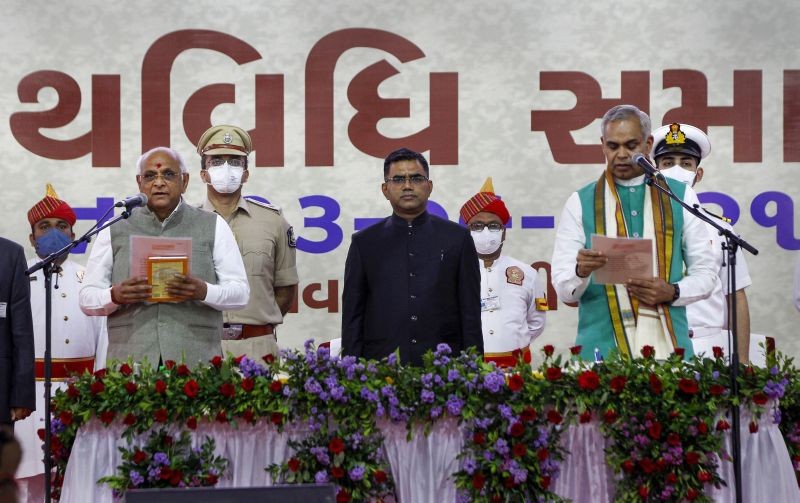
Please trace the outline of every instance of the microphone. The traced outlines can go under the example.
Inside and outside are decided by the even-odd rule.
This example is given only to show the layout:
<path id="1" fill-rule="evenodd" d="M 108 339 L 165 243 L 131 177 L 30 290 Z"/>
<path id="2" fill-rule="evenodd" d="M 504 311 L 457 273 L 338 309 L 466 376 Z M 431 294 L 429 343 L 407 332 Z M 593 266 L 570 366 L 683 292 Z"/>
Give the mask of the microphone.
<path id="1" fill-rule="evenodd" d="M 657 170 L 643 154 L 639 153 L 635 153 L 632 157 L 632 162 L 640 166 L 644 170 L 646 174 L 650 176 L 661 180 L 665 180 L 664 175 Z"/>
<path id="2" fill-rule="evenodd" d="M 135 196 L 131 196 L 126 198 L 122 201 L 115 203 L 114 207 L 125 207 L 125 211 L 129 211 L 134 208 L 144 206 L 147 204 L 148 199 L 146 195 L 142 193 L 140 193 Z"/>

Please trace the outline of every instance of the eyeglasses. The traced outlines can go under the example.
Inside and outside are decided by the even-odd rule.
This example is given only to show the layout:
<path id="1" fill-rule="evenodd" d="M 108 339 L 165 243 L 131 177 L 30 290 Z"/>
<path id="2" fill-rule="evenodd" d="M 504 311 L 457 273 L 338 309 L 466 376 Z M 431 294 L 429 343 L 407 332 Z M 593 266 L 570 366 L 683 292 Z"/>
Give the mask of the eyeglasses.
<path id="1" fill-rule="evenodd" d="M 153 183 L 156 179 L 160 178 L 169 183 L 175 182 L 179 177 L 183 173 L 177 173 L 173 171 L 166 171 L 162 173 L 147 172 L 140 176 L 142 180 L 147 183 Z"/>
<path id="2" fill-rule="evenodd" d="M 494 222 L 492 223 L 486 224 L 482 222 L 473 222 L 468 225 L 469 231 L 479 232 L 483 232 L 484 228 L 488 228 L 490 232 L 501 232 L 504 228 L 503 224 L 498 223 Z"/>
<path id="3" fill-rule="evenodd" d="M 221 166 L 227 162 L 230 166 L 235 167 L 245 167 L 246 163 L 246 158 L 242 156 L 237 156 L 235 157 L 231 157 L 227 159 L 220 157 L 211 157 L 207 159 L 206 164 L 207 167 L 216 167 Z"/>
<path id="4" fill-rule="evenodd" d="M 428 177 L 418 174 L 408 176 L 396 176 L 389 178 L 385 179 L 385 182 L 392 184 L 396 186 L 402 186 L 409 182 L 413 185 L 420 185 L 425 182 L 428 181 Z"/>

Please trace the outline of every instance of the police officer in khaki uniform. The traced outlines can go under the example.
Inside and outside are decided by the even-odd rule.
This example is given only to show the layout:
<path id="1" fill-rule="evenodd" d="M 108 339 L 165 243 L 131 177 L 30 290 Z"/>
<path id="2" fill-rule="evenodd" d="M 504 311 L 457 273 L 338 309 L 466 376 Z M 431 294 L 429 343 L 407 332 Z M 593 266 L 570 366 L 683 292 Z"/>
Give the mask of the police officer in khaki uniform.
<path id="1" fill-rule="evenodd" d="M 200 208 L 220 214 L 231 227 L 242 255 L 251 291 L 249 303 L 244 310 L 223 313 L 224 323 L 222 347 L 224 352 L 230 352 L 237 356 L 244 354 L 256 359 L 269 354 L 278 355 L 278 348 L 275 329 L 289 309 L 296 294 L 298 279 L 296 267 L 296 243 L 292 228 L 282 215 L 278 206 L 242 198 L 242 185 L 247 182 L 249 175 L 247 155 L 252 151 L 252 142 L 248 133 L 237 126 L 220 125 L 209 128 L 198 141 L 197 150 L 201 157 L 201 178 L 207 185 L 207 198 Z"/>

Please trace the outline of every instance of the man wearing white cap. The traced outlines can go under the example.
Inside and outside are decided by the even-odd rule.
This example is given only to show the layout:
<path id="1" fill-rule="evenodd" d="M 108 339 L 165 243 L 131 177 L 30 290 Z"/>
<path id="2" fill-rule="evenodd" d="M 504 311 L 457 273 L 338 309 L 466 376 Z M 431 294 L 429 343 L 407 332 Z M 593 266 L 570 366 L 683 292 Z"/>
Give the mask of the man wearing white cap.
<path id="1" fill-rule="evenodd" d="M 221 215 L 231 227 L 242 255 L 250 288 L 250 299 L 245 309 L 223 313 L 224 323 L 222 349 L 237 356 L 245 354 L 254 359 L 269 355 L 278 356 L 276 328 L 282 322 L 296 295 L 298 280 L 296 265 L 296 242 L 292 228 L 283 216 L 280 208 L 272 204 L 242 198 L 242 188 L 249 178 L 248 161 L 247 157 L 252 150 L 252 142 L 248 133 L 237 126 L 220 125 L 209 128 L 198 141 L 197 151 L 201 158 L 201 179 L 207 184 L 207 196 L 200 208 Z"/>
<path id="2" fill-rule="evenodd" d="M 544 331 L 547 305 L 543 286 L 538 280 L 537 272 L 527 264 L 501 253 L 510 216 L 504 202 L 495 195 L 491 177 L 487 179 L 482 188 L 461 207 L 460 214 L 470 231 L 478 254 L 481 277 L 481 321 L 484 345 L 484 361 L 495 362 L 498 367 L 514 367 L 520 358 L 527 363 L 531 362 L 530 343 Z"/>
<path id="3" fill-rule="evenodd" d="M 708 225 L 713 243 L 712 248 L 719 266 L 719 274 L 711 295 L 707 298 L 691 304 L 687 306 L 687 315 L 692 346 L 696 355 L 712 356 L 712 348 L 716 346 L 725 349 L 725 354 L 730 354 L 728 339 L 728 306 L 735 296 L 737 310 L 737 319 L 739 358 L 740 362 L 747 363 L 750 346 L 750 324 L 748 303 L 745 289 L 752 284 L 744 256 L 739 248 L 736 255 L 736 293 L 734 297 L 729 293 L 727 259 L 721 245 L 724 240 L 712 226 Z M 702 130 L 687 124 L 675 123 L 658 128 L 653 132 L 654 142 L 653 156 L 657 167 L 665 176 L 683 182 L 692 188 L 703 179 L 704 171 L 699 163 L 709 155 L 711 148 L 708 137 Z M 719 221 L 720 225 L 732 229 L 728 220 L 702 208 L 707 215 Z"/>

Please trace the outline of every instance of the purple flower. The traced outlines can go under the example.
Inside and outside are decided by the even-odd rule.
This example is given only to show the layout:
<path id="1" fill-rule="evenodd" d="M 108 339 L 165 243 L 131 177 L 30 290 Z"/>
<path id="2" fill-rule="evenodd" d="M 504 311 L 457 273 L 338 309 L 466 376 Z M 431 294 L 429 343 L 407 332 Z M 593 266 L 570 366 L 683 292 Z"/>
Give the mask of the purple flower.
<path id="1" fill-rule="evenodd" d="M 472 475 L 476 469 L 477 467 L 477 463 L 473 458 L 469 457 L 464 460 L 464 464 L 463 467 L 464 471 L 470 475 Z"/>
<path id="2" fill-rule="evenodd" d="M 448 413 L 453 416 L 459 416 L 464 405 L 464 401 L 459 397 L 455 395 L 449 395 L 446 406 L 447 404 Z"/>
<path id="3" fill-rule="evenodd" d="M 774 376 L 778 375 L 779 371 L 779 368 L 776 366 L 772 366 L 774 367 L 770 368 L 770 373 L 773 377 Z"/>
<path id="4" fill-rule="evenodd" d="M 474 420 L 475 426 L 476 428 L 485 430 L 488 429 L 492 421 L 491 418 L 477 418 Z"/>
<path id="5" fill-rule="evenodd" d="M 636 434 L 633 439 L 635 444 L 642 447 L 648 446 L 650 444 L 650 440 L 647 436 L 640 434 Z"/>
<path id="6" fill-rule="evenodd" d="M 158 464 L 161 465 L 169 465 L 169 459 L 166 453 L 160 452 L 156 452 L 153 457 L 153 461 Z"/>
<path id="7" fill-rule="evenodd" d="M 322 387 L 317 380 L 312 377 L 309 377 L 304 384 L 304 388 L 306 392 L 319 395 L 322 391 Z"/>
<path id="8" fill-rule="evenodd" d="M 444 343 L 441 343 L 437 345 L 437 347 L 435 353 L 436 356 L 450 355 L 452 352 L 450 346 Z"/>
<path id="9" fill-rule="evenodd" d="M 457 381 L 461 379 L 461 376 L 458 370 L 452 369 L 451 368 L 448 372 L 447 377 L 448 382 L 452 382 Z"/>
<path id="10" fill-rule="evenodd" d="M 144 482 L 144 478 L 139 472 L 135 470 L 131 470 L 129 474 L 129 477 L 133 486 L 136 487 L 140 485 Z"/>
<path id="11" fill-rule="evenodd" d="M 433 381 L 433 374 L 429 373 L 425 373 L 427 374 L 423 374 L 420 378 L 420 381 L 424 387 L 428 388 L 432 387 Z"/>
<path id="12" fill-rule="evenodd" d="M 442 411 L 442 407 L 440 406 L 436 406 L 431 408 L 430 415 L 431 418 L 437 418 L 441 415 Z"/>
<path id="13" fill-rule="evenodd" d="M 423 403 L 433 403 L 435 398 L 435 395 L 433 391 L 427 389 L 423 389 L 420 394 L 420 398 Z"/>
<path id="14" fill-rule="evenodd" d="M 505 378 L 502 372 L 494 371 L 484 376 L 483 382 L 483 386 L 491 392 L 495 393 L 499 392 L 501 388 L 505 385 Z"/>
<path id="15" fill-rule="evenodd" d="M 494 444 L 494 448 L 498 454 L 506 456 L 509 452 L 508 444 L 504 438 L 498 438 Z"/>
<path id="16" fill-rule="evenodd" d="M 397 364 L 397 354 L 395 353 L 391 353 L 387 358 L 387 364 L 390 366 L 396 366 Z"/>
<path id="17" fill-rule="evenodd" d="M 355 467 L 350 470 L 348 474 L 351 480 L 358 481 L 362 480 L 364 475 L 365 471 L 364 467 L 360 465 L 356 465 Z"/>
<path id="18" fill-rule="evenodd" d="M 694 378 L 696 381 L 700 381 L 701 379 L 701 373 L 697 371 L 695 371 L 694 374 Z"/>
<path id="19" fill-rule="evenodd" d="M 311 447 L 310 451 L 316 458 L 319 463 L 324 466 L 328 466 L 330 464 L 330 460 L 329 456 L 327 452 L 327 448 L 323 447 Z"/>
<path id="20" fill-rule="evenodd" d="M 515 419 L 513 412 L 511 407 L 505 404 L 499 404 L 498 407 L 500 413 L 503 418 L 509 421 Z"/>
<path id="21" fill-rule="evenodd" d="M 318 484 L 323 484 L 328 482 L 328 475 L 326 471 L 322 470 L 315 473 L 315 482 Z"/>
<path id="22" fill-rule="evenodd" d="M 362 387 L 360 393 L 361 398 L 368 401 L 377 403 L 379 401 L 379 397 L 378 393 L 371 390 L 366 387 Z"/>
<path id="23" fill-rule="evenodd" d="M 251 378 L 261 376 L 266 376 L 269 374 L 266 368 L 255 361 L 251 359 L 244 355 L 239 364 L 240 371 L 241 371 L 243 376 L 247 378 Z"/>
<path id="24" fill-rule="evenodd" d="M 718 379 L 720 375 L 719 371 L 716 371 L 716 370 L 712 372 L 712 378 L 716 380 L 717 379 Z"/>
<path id="25" fill-rule="evenodd" d="M 780 424 L 782 418 L 780 408 L 776 407 L 773 412 L 773 423 L 776 424 Z"/>

